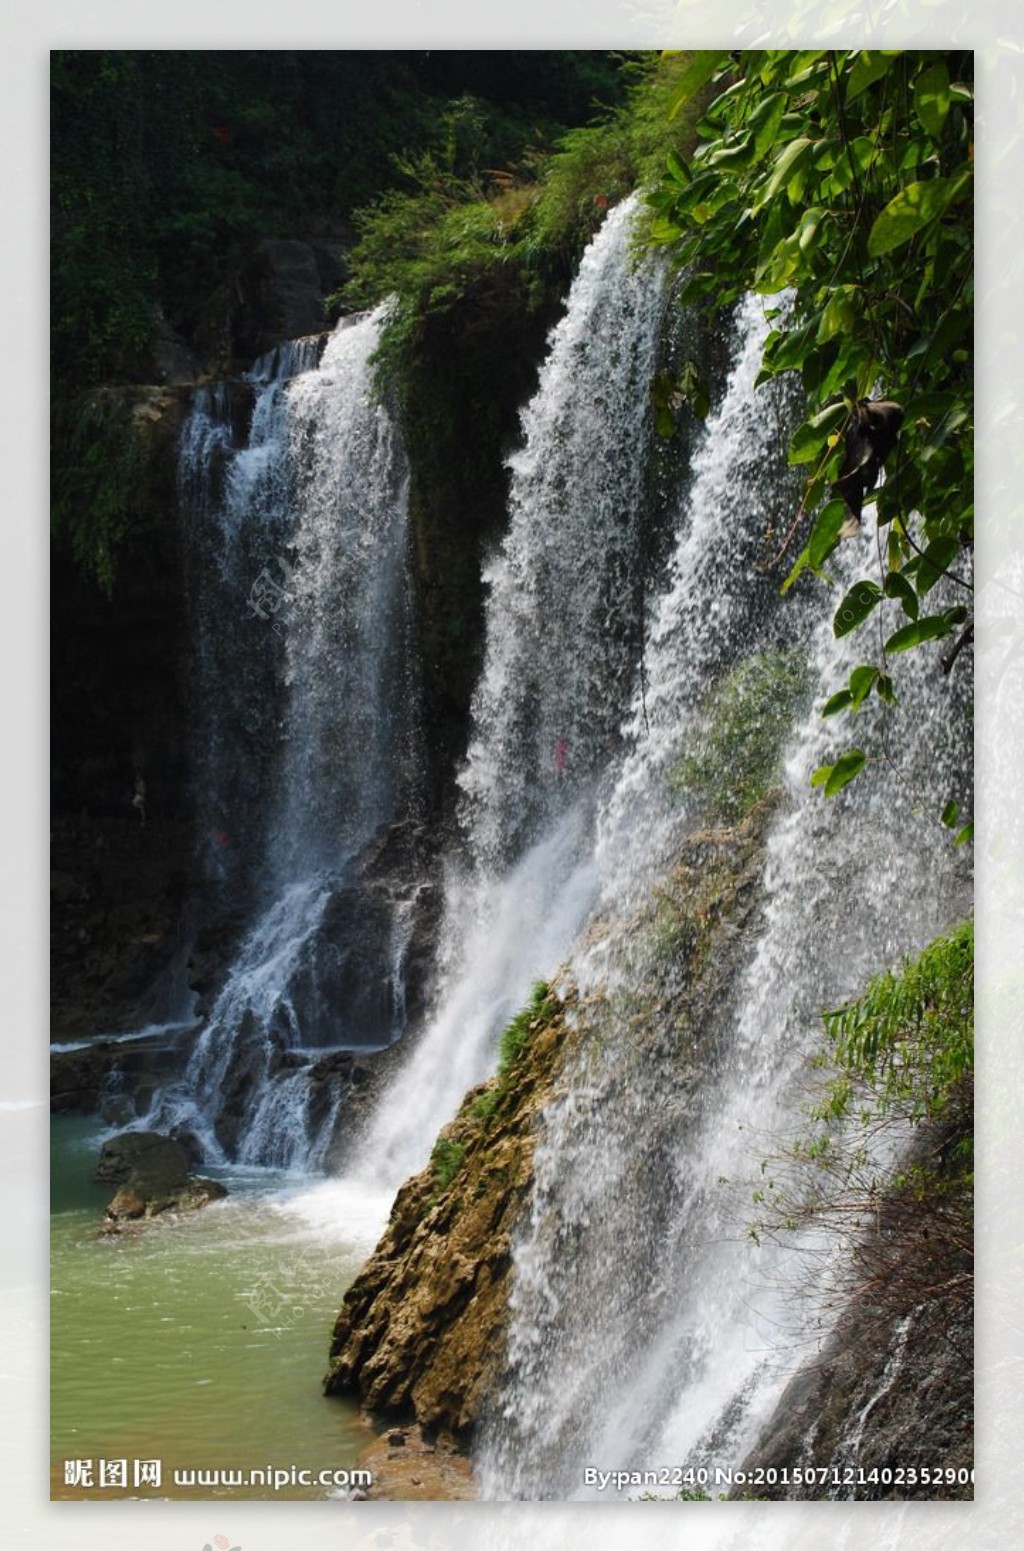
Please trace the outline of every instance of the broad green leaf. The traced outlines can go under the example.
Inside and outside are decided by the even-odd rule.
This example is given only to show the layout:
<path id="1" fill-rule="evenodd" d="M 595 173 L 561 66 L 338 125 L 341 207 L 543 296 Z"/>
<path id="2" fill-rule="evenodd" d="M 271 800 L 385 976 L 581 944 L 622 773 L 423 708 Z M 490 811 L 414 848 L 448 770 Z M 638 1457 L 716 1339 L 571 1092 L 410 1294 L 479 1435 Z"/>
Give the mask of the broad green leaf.
<path id="1" fill-rule="evenodd" d="M 823 765 L 815 770 L 810 779 L 810 783 L 812 787 L 823 786 L 831 776 L 834 768 L 832 765 Z"/>
<path id="2" fill-rule="evenodd" d="M 970 410 L 965 403 L 956 403 L 947 410 L 936 423 L 930 433 L 921 452 L 921 462 L 928 463 L 954 432 L 970 419 Z"/>
<path id="3" fill-rule="evenodd" d="M 691 174 L 688 167 L 675 150 L 670 150 L 667 155 L 666 162 L 668 171 L 676 182 L 685 185 L 691 182 Z"/>
<path id="4" fill-rule="evenodd" d="M 937 583 L 956 557 L 960 547 L 957 540 L 949 537 L 938 537 L 930 543 L 919 561 L 916 572 L 917 593 L 924 597 Z"/>
<path id="5" fill-rule="evenodd" d="M 821 454 L 830 432 L 835 431 L 847 417 L 848 412 L 844 403 L 839 402 L 818 413 L 798 428 L 791 441 L 787 460 L 792 466 L 815 461 Z"/>
<path id="6" fill-rule="evenodd" d="M 685 105 L 730 59 L 726 51 L 696 51 L 681 76 L 671 103 L 668 118 L 674 119 Z"/>
<path id="7" fill-rule="evenodd" d="M 944 61 L 939 60 L 922 71 L 915 80 L 913 89 L 915 110 L 918 118 L 926 132 L 934 138 L 939 137 L 950 106 L 950 86 L 948 69 Z"/>
<path id="8" fill-rule="evenodd" d="M 851 708 L 856 711 L 863 702 L 880 675 L 879 669 L 872 665 L 862 665 L 853 670 L 850 677 Z"/>
<path id="9" fill-rule="evenodd" d="M 838 543 L 840 532 L 845 521 L 847 513 L 845 503 L 840 499 L 835 499 L 828 502 L 818 515 L 807 546 L 808 564 L 815 570 L 819 570 Z"/>
<path id="10" fill-rule="evenodd" d="M 879 147 L 875 140 L 865 135 L 856 137 L 848 143 L 847 154 L 857 169 L 859 173 L 866 173 L 877 160 L 879 156 Z"/>
<path id="11" fill-rule="evenodd" d="M 880 674 L 876 685 L 876 689 L 879 696 L 884 702 L 891 704 L 896 704 L 896 698 L 891 677 L 887 675 Z"/>
<path id="12" fill-rule="evenodd" d="M 822 313 L 816 337 L 818 343 L 823 343 L 838 334 L 853 330 L 856 318 L 855 300 L 856 287 L 849 285 L 841 285 L 833 290 Z"/>
<path id="13" fill-rule="evenodd" d="M 821 224 L 826 212 L 822 207 L 813 207 L 804 212 L 799 228 L 798 245 L 801 252 L 806 253 L 816 244 L 820 236 Z"/>
<path id="14" fill-rule="evenodd" d="M 974 835 L 974 828 L 973 821 L 969 821 L 958 833 L 955 838 L 954 844 L 959 845 L 973 841 Z"/>
<path id="15" fill-rule="evenodd" d="M 889 598 L 899 600 L 906 614 L 914 621 L 918 618 L 919 609 L 917 594 L 908 579 L 899 570 L 891 570 L 887 575 L 884 586 L 885 595 Z"/>
<path id="16" fill-rule="evenodd" d="M 747 125 L 754 135 L 754 151 L 755 159 L 759 160 L 763 158 L 774 143 L 785 111 L 787 99 L 785 93 L 777 92 L 765 96 L 751 115 Z"/>
<path id="17" fill-rule="evenodd" d="M 946 803 L 941 815 L 941 821 L 944 826 L 951 828 L 956 824 L 959 810 L 956 802 L 952 800 Z"/>
<path id="18" fill-rule="evenodd" d="M 911 183 L 897 194 L 877 217 L 869 233 L 868 250 L 870 256 L 875 257 L 894 250 L 909 241 L 941 216 L 954 195 L 953 181 L 947 178 L 937 178 Z"/>
<path id="19" fill-rule="evenodd" d="M 783 84 L 787 90 L 791 90 L 798 86 L 805 84 L 815 72 L 818 62 L 822 57 L 824 50 L 815 51 L 802 51 L 798 53 L 793 61 L 792 72 Z"/>
<path id="20" fill-rule="evenodd" d="M 882 596 L 881 589 L 871 580 L 865 579 L 858 582 L 845 596 L 836 612 L 833 623 L 834 635 L 838 638 L 843 637 L 862 623 L 877 605 Z"/>
<path id="21" fill-rule="evenodd" d="M 807 567 L 809 562 L 808 549 L 805 547 L 798 557 L 780 589 L 780 594 L 786 594 Z"/>
<path id="22" fill-rule="evenodd" d="M 852 749 L 840 757 L 833 766 L 830 774 L 824 784 L 824 795 L 831 798 L 856 776 L 866 763 L 866 755 L 859 749 Z"/>
<path id="23" fill-rule="evenodd" d="M 707 159 L 707 164 L 719 171 L 740 171 L 751 165 L 755 158 L 755 144 L 752 136 L 748 134 L 739 142 L 714 151 Z"/>
<path id="24" fill-rule="evenodd" d="M 762 208 L 768 203 L 789 183 L 803 158 L 807 156 L 812 143 L 808 137 L 800 137 L 788 143 L 775 160 L 771 174 L 763 184 L 754 202 L 754 210 Z"/>
<path id="25" fill-rule="evenodd" d="M 657 243 L 674 243 L 682 234 L 682 228 L 673 220 L 664 216 L 656 216 L 652 221 L 649 228 L 650 241 Z"/>
<path id="26" fill-rule="evenodd" d="M 846 94 L 846 101 L 851 102 L 872 84 L 886 74 L 891 68 L 894 62 L 893 55 L 864 50 L 860 52 L 851 69 Z"/>
<path id="27" fill-rule="evenodd" d="M 894 653 L 910 649 L 928 641 L 939 639 L 951 633 L 952 625 L 945 615 L 926 617 L 903 627 L 892 635 L 885 643 L 885 652 Z"/>
<path id="28" fill-rule="evenodd" d="M 843 689 L 832 695 L 826 702 L 822 709 L 821 716 L 826 718 L 836 714 L 850 707 L 854 701 L 850 689 Z"/>

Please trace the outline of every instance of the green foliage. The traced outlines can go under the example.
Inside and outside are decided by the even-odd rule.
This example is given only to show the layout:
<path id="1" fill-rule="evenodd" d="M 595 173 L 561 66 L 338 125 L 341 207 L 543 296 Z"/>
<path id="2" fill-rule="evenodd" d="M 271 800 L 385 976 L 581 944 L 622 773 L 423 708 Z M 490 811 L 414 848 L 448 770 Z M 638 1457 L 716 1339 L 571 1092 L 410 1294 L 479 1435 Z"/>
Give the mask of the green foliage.
<path id="1" fill-rule="evenodd" d="M 866 1298 L 873 1312 L 899 1316 L 930 1302 L 946 1305 L 941 1319 L 969 1304 L 972 1294 L 973 1127 L 973 924 L 969 921 L 934 941 L 915 959 L 873 980 L 858 999 L 824 1014 L 826 1045 L 815 1064 L 829 1074 L 807 1114 L 807 1127 L 778 1157 L 764 1160 L 753 1200 L 760 1215 L 747 1229 L 754 1241 L 791 1232 L 810 1223 L 845 1242 L 844 1273 L 835 1293 Z"/>
<path id="2" fill-rule="evenodd" d="M 878 1115 L 899 1113 L 915 1121 L 944 1112 L 973 1068 L 973 989 L 974 925 L 969 920 L 947 937 L 937 938 L 914 962 L 905 962 L 899 973 L 888 973 L 872 981 L 860 999 L 825 1014 L 825 1027 L 831 1048 L 830 1059 L 842 1074 L 824 1101 L 824 1109 L 833 1118 L 847 1113 L 855 1090 L 866 1088 Z"/>
<path id="3" fill-rule="evenodd" d="M 701 84 L 712 80 L 717 93 L 696 127 L 702 143 L 689 160 L 669 159 L 651 199 L 651 241 L 665 245 L 690 272 L 682 295 L 725 305 L 750 289 L 769 297 L 790 291 L 794 304 L 773 310 L 759 381 L 787 372 L 800 372 L 808 415 L 793 437 L 789 460 L 807 470 L 802 504 L 790 538 L 804 528 L 806 539 L 783 590 L 807 570 L 823 578 L 847 516 L 843 500 L 825 499 L 842 466 L 857 401 L 880 394 L 903 405 L 905 418 L 885 483 L 872 495 L 882 543 L 879 576 L 861 581 L 836 612 L 836 635 L 862 628 L 883 598 L 898 601 L 911 622 L 883 635 L 872 688 L 890 705 L 896 701 L 885 657 L 947 638 L 963 626 L 963 645 L 971 628 L 966 606 L 947 606 L 920 618 L 920 602 L 942 577 L 970 592 L 966 575 L 973 535 L 972 223 L 972 55 L 860 50 L 769 51 L 734 58 L 724 52 L 699 54 L 680 82 L 680 104 Z M 851 683 L 848 699 L 831 698 L 826 714 L 857 710 L 860 700 Z"/>
<path id="4" fill-rule="evenodd" d="M 696 792 L 708 803 L 712 815 L 730 823 L 742 818 L 764 795 L 777 777 L 781 753 L 797 710 L 809 691 L 810 681 L 806 663 L 799 651 L 764 651 L 749 658 L 730 671 L 711 693 L 692 743 L 675 763 L 670 779 L 676 790 Z"/>
<path id="5" fill-rule="evenodd" d="M 466 1149 L 464 1144 L 441 1137 L 435 1142 L 431 1155 L 431 1164 L 435 1177 L 439 1193 L 447 1190 L 462 1164 Z"/>
<path id="6" fill-rule="evenodd" d="M 485 1089 L 472 1103 L 470 1111 L 472 1117 L 487 1126 L 491 1119 L 502 1095 L 500 1090 L 496 1085 Z"/>
<path id="7" fill-rule="evenodd" d="M 392 293 L 400 299 L 391 323 L 390 364 L 407 349 L 424 314 L 449 308 L 486 285 L 493 273 L 511 268 L 518 274 L 529 306 L 559 296 L 585 243 L 601 223 L 609 206 L 659 173 L 666 156 L 690 148 L 693 113 L 671 124 L 666 114 L 683 61 L 647 55 L 625 60 L 623 70 L 635 78 L 625 105 L 608 109 L 595 124 L 561 132 L 554 148 L 541 137 L 498 135 L 490 117 L 465 98 L 443 118 L 440 138 L 414 155 L 395 160 L 402 181 L 355 215 L 359 239 L 351 254 L 349 279 L 336 301 L 347 307 L 368 307 Z M 452 115 L 456 110 L 475 124 L 475 132 L 464 138 L 454 131 Z"/>
<path id="8" fill-rule="evenodd" d="M 621 100 L 628 57 L 596 51 L 386 51 L 309 50 L 177 51 L 55 50 L 52 56 L 52 331 L 54 530 L 64 539 L 73 518 L 75 554 L 109 582 L 120 524 L 109 501 L 92 512 L 87 481 L 76 491 L 82 460 L 68 458 L 96 386 L 151 381 L 158 308 L 207 363 L 225 363 L 236 350 L 248 361 L 246 341 L 238 342 L 240 277 L 259 237 L 318 234 L 341 250 L 353 212 L 413 180 L 414 205 L 406 220 L 431 223 L 454 202 L 445 196 L 444 179 L 461 189 L 455 203 L 467 203 L 466 191 L 488 183 L 488 173 L 591 117 L 596 97 L 613 106 Z M 501 261 L 504 240 L 489 212 L 474 211 L 446 227 L 436 279 L 451 298 L 463 285 L 459 245 L 473 257 L 493 246 Z M 440 260 L 449 249 L 457 255 L 450 275 Z"/>
<path id="9" fill-rule="evenodd" d="M 499 1046 L 498 1078 L 505 1078 L 528 1045 L 533 1033 L 557 1006 L 557 1000 L 546 981 L 539 981 L 533 986 L 530 1001 L 508 1025 L 502 1033 Z"/>

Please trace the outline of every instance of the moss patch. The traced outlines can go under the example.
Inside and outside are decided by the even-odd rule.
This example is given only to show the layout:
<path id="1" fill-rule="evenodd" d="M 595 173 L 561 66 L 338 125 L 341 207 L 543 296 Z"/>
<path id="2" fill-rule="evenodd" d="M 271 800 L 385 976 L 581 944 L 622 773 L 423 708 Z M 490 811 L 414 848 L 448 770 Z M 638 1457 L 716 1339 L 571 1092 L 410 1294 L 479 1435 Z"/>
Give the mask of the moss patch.
<path id="1" fill-rule="evenodd" d="M 672 769 L 671 783 L 679 793 L 694 793 L 716 818 L 731 822 L 746 816 L 778 777 L 783 750 L 795 717 L 810 691 L 810 674 L 803 655 L 794 650 L 755 653 L 725 675 L 706 700 L 697 729 Z"/>

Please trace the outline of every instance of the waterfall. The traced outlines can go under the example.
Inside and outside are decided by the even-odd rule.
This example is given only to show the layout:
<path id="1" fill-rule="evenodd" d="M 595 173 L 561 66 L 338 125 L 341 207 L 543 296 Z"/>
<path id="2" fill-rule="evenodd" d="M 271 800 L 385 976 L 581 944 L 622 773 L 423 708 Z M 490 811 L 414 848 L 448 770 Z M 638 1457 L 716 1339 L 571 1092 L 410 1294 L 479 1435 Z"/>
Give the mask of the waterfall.
<path id="1" fill-rule="evenodd" d="M 662 326 L 666 288 L 664 268 L 650 259 L 634 263 L 630 245 L 637 200 L 629 199 L 612 211 L 584 255 L 561 321 L 552 331 L 536 394 L 522 413 L 522 447 L 510 457 L 509 529 L 485 572 L 488 596 L 484 666 L 472 706 L 472 738 L 460 780 L 465 847 L 449 861 L 441 951 L 444 971 L 436 1015 L 383 1099 L 362 1148 L 364 1172 L 394 1188 L 425 1161 L 439 1127 L 453 1114 L 467 1089 L 493 1071 L 499 1033 L 527 998 L 531 984 L 561 960 L 596 899 L 593 827 L 602 775 L 615 754 L 636 676 L 644 569 L 645 477 L 652 441 L 649 391 Z"/>
<path id="2" fill-rule="evenodd" d="M 473 736 L 460 782 L 464 797 L 463 813 L 475 864 L 492 873 L 521 851 L 605 762 L 617 740 L 619 725 L 636 675 L 645 528 L 644 483 L 651 442 L 649 398 L 665 301 L 665 271 L 650 258 L 634 262 L 629 249 L 637 203 L 634 197 L 617 206 L 583 256 L 563 319 L 553 332 L 537 392 L 522 414 L 523 446 L 510 460 L 509 528 L 500 552 L 483 572 L 489 592 L 485 663 L 472 708 Z"/>
<path id="3" fill-rule="evenodd" d="M 595 923 L 574 949 L 569 972 L 580 991 L 577 1048 L 539 1131 L 532 1202 L 515 1240 L 507 1377 L 484 1432 L 477 1462 L 486 1497 L 586 1497 L 583 1470 L 739 1464 L 824 1313 L 814 1298 L 794 1295 L 808 1281 L 801 1248 L 827 1269 L 827 1246 L 810 1235 L 786 1249 L 749 1238 L 750 1180 L 798 1113 L 800 1077 L 820 1038 L 820 1009 L 859 991 L 870 977 L 965 913 L 967 868 L 935 817 L 949 796 L 962 797 L 971 758 L 962 717 L 948 715 L 955 692 L 927 660 L 901 665 L 901 710 L 888 748 L 898 772 L 880 765 L 829 802 L 808 785 L 809 774 L 854 738 L 819 715 L 824 698 L 843 682 L 863 645 L 833 636 L 830 618 L 844 586 L 872 569 L 874 540 L 865 534 L 837 554 L 838 589 L 789 603 L 757 568 L 762 529 L 784 527 L 793 503 L 780 455 L 785 401 L 753 386 L 766 325 L 753 299 L 738 314 L 736 359 L 723 404 L 709 422 L 680 518 L 675 558 L 646 646 L 647 691 L 634 702 L 628 752 L 600 806 L 594 862 L 600 881 Z M 701 830 L 704 796 L 676 778 L 700 740 L 707 698 L 730 670 L 770 653 L 802 660 L 810 693 L 793 697 L 782 803 L 771 821 L 757 923 L 718 945 L 730 970 L 701 1025 L 659 1020 L 659 1008 L 678 1007 L 680 965 L 661 954 L 650 901 L 688 835 Z M 714 856 L 715 835 L 705 828 L 699 854 Z"/>
<path id="4" fill-rule="evenodd" d="M 399 809 L 406 781 L 411 723 L 407 636 L 405 464 L 395 430 L 373 387 L 371 362 L 386 309 L 341 322 L 322 349 L 319 338 L 291 342 L 256 362 L 245 387 L 252 400 L 247 435 L 239 429 L 238 391 L 231 384 L 200 390 L 181 439 L 182 507 L 191 525 L 200 710 L 197 794 L 208 874 L 226 885 L 243 878 L 261 905 L 226 976 L 180 1086 L 160 1098 L 159 1119 L 197 1130 L 208 1156 L 293 1166 L 316 1166 L 330 1145 L 338 1093 L 316 1079 L 324 1051 L 382 1047 L 402 1032 L 403 903 L 367 880 L 367 849 Z"/>
<path id="5" fill-rule="evenodd" d="M 885 732 L 886 761 L 827 802 L 807 778 L 851 741 L 877 744 L 884 707 L 865 704 L 853 730 L 819 714 L 865 648 L 856 635 L 836 640 L 830 621 L 841 592 L 877 563 L 867 531 L 835 554 L 836 589 L 806 577 L 786 600 L 769 560 L 800 496 L 784 453 L 797 408 L 792 387 L 754 387 L 768 324 L 756 299 L 738 308 L 726 391 L 696 441 L 674 514 L 672 560 L 652 590 L 650 382 L 666 335 L 668 282 L 659 263 L 632 259 L 633 199 L 613 210 L 584 255 L 511 458 L 508 532 L 487 565 L 486 646 L 459 791 L 459 833 L 446 858 L 435 1002 L 360 1135 L 346 1176 L 303 1210 L 374 1210 L 418 1167 L 469 1088 L 493 1072 L 500 1032 L 543 976 L 577 987 L 571 1055 L 539 1129 L 532 1200 L 516 1232 L 506 1375 L 483 1429 L 476 1464 L 486 1497 L 584 1497 L 583 1470 L 739 1464 L 795 1364 L 828 1317 L 824 1297 L 797 1297 L 811 1255 L 824 1293 L 832 1271 L 828 1240 L 809 1229 L 786 1247 L 749 1238 L 750 1181 L 782 1132 L 795 1123 L 823 1006 L 834 1005 L 966 912 L 967 864 L 936 820 L 947 798 L 965 799 L 970 762 L 956 690 L 921 652 L 900 662 L 901 709 Z M 405 578 L 405 466 L 393 428 L 369 386 L 380 314 L 340 327 L 319 360 L 287 352 L 251 373 L 248 436 L 231 397 L 201 395 L 183 438 L 183 480 L 205 539 L 208 611 L 247 596 L 267 651 L 206 730 L 211 823 L 231 838 L 224 800 L 235 800 L 254 837 L 248 869 L 261 901 L 194 1052 L 181 1093 L 165 1097 L 166 1115 L 197 1128 L 209 1147 L 248 1161 L 314 1167 L 326 1160 L 341 1100 L 325 1074 L 324 1052 L 386 1046 L 403 1030 L 403 960 L 416 878 L 405 892 L 371 887 L 365 858 L 402 807 L 412 758 Z M 745 683 L 761 696 L 747 720 L 789 752 L 777 790 L 747 820 L 742 923 L 718 934 L 715 996 L 696 1022 L 686 1016 L 690 952 L 675 942 L 671 903 L 680 856 L 708 887 L 740 821 L 715 809 L 735 771 L 701 783 L 717 707 Z M 236 648 L 199 628 L 200 652 L 216 653 L 221 685 Z M 244 729 L 268 751 L 256 773 L 237 770 Z M 233 840 L 216 860 L 231 880 Z"/>

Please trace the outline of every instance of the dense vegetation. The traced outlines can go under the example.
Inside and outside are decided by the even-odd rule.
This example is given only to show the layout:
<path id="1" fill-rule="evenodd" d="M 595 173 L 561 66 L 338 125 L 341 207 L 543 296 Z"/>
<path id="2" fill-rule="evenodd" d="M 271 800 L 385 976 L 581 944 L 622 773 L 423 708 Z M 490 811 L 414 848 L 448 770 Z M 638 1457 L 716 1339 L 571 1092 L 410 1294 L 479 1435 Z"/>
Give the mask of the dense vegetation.
<path id="1" fill-rule="evenodd" d="M 824 1015 L 826 1041 L 818 1062 L 826 1081 L 807 1113 L 807 1129 L 792 1142 L 786 1154 L 767 1163 L 754 1199 L 761 1215 L 751 1230 L 756 1237 L 816 1222 L 848 1243 L 846 1284 L 883 1302 L 901 1304 L 952 1293 L 961 1301 L 972 1295 L 974 931 L 970 920 L 930 944 L 917 958 L 875 978 L 857 999 Z"/>
<path id="2" fill-rule="evenodd" d="M 337 255 L 343 279 L 355 212 L 422 183 L 426 168 L 443 166 L 456 187 L 485 175 L 483 169 L 540 160 L 568 130 L 614 108 L 623 100 L 625 57 L 593 52 L 122 51 L 55 51 L 52 68 L 52 227 L 53 513 L 56 532 L 71 537 L 79 564 L 111 590 L 117 551 L 136 523 L 133 481 L 120 465 L 135 456 L 131 426 L 117 404 L 98 405 L 94 392 L 102 386 L 153 381 L 153 349 L 163 316 L 209 370 L 249 364 L 240 280 L 255 243 L 264 236 L 321 236 Z"/>
<path id="3" fill-rule="evenodd" d="M 880 623 L 877 645 L 827 703 L 826 714 L 855 714 L 870 694 L 891 708 L 898 700 L 893 658 L 925 643 L 943 641 L 942 670 L 948 673 L 972 637 L 970 555 L 973 540 L 972 203 L 973 172 L 972 55 L 861 50 L 700 52 L 688 61 L 676 95 L 675 111 L 712 85 L 718 89 L 696 127 L 702 143 L 689 160 L 673 154 L 652 200 L 652 235 L 690 269 L 685 294 L 720 308 L 750 289 L 771 299 L 788 292 L 793 302 L 773 306 L 761 377 L 800 372 L 808 415 L 791 440 L 790 461 L 808 470 L 803 500 L 786 533 L 768 535 L 770 564 L 789 563 L 786 589 L 806 570 L 828 581 L 828 561 L 844 534 L 873 502 L 879 539 L 877 574 L 860 579 L 837 604 L 834 629 L 837 637 L 888 617 L 885 599 L 899 606 L 902 624 Z M 871 489 L 887 451 L 865 429 L 865 404 L 893 400 L 904 414 L 885 483 Z M 868 754 L 853 747 L 814 778 L 832 796 L 866 765 Z M 949 804 L 943 821 L 957 823 L 956 808 Z"/>
<path id="4" fill-rule="evenodd" d="M 382 356 L 400 375 L 428 316 L 447 312 L 469 295 L 480 305 L 517 283 L 526 311 L 561 297 L 586 242 L 594 234 L 610 205 L 661 176 L 667 154 L 688 151 L 692 145 L 692 113 L 670 114 L 687 57 L 632 56 L 622 59 L 619 80 L 623 101 L 599 114 L 595 123 L 569 130 L 551 147 L 530 139 L 512 157 L 495 155 L 482 102 L 465 95 L 447 106 L 441 116 L 441 139 L 395 163 L 402 180 L 354 215 L 358 239 L 349 257 L 350 276 L 337 300 L 347 306 L 368 306 L 393 293 L 399 300 Z"/>
<path id="5" fill-rule="evenodd" d="M 586 52 L 428 53 L 328 51 L 147 52 L 55 51 L 52 70 L 53 352 L 61 386 L 78 387 L 128 379 L 145 366 L 158 303 L 185 336 L 199 341 L 217 322 L 209 310 L 227 302 L 235 269 L 256 237 L 337 229 L 385 188 L 402 184 L 407 166 L 445 158 L 460 177 L 478 160 L 493 166 L 551 145 L 560 133 L 622 97 L 620 59 Z"/>

